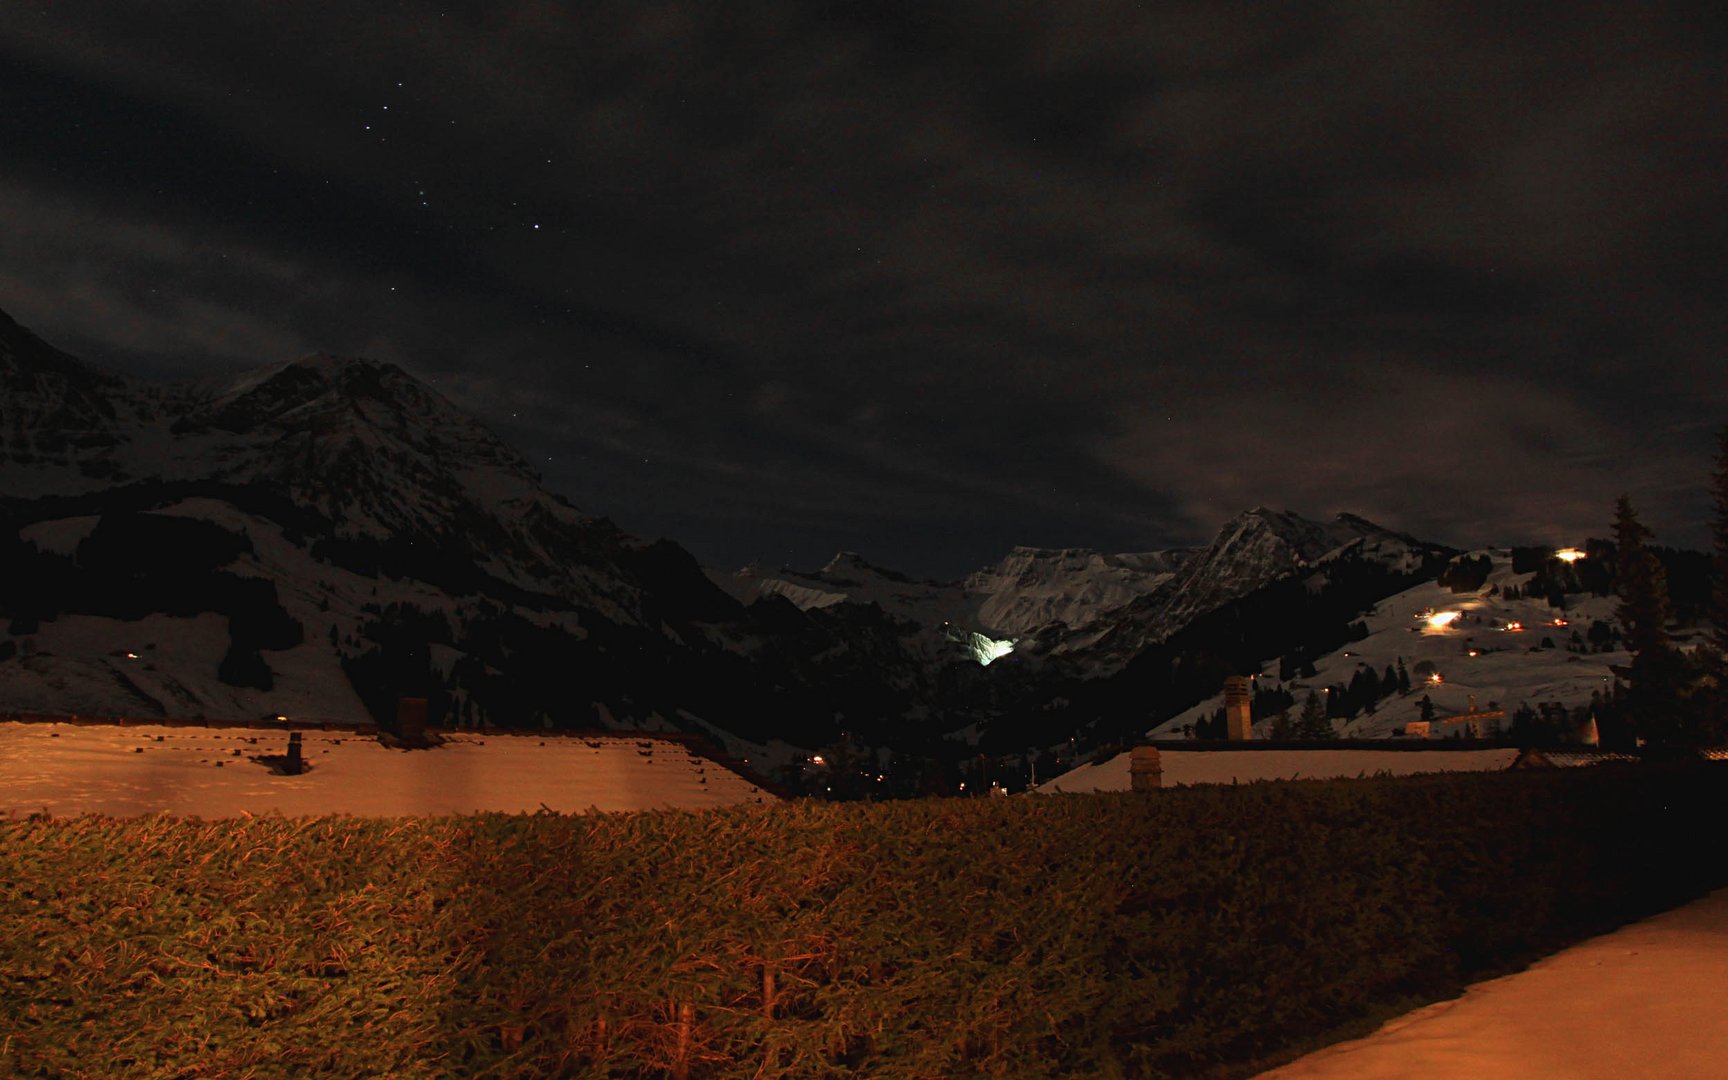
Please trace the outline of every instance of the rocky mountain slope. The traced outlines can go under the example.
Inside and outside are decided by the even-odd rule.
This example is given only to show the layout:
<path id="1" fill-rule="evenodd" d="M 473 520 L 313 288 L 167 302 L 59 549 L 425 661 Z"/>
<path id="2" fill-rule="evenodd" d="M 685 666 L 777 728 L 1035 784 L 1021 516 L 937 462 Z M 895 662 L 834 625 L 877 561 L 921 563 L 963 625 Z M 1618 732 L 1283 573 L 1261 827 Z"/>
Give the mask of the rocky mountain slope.
<path id="1" fill-rule="evenodd" d="M 348 720 L 360 705 L 387 714 L 396 693 L 436 693 L 452 716 L 579 725 L 612 721 L 667 725 L 671 711 L 702 700 L 703 693 L 647 695 L 631 689 L 667 681 L 647 674 L 680 663 L 727 665 L 732 639 L 750 632 L 746 616 L 676 545 L 641 541 L 547 493 L 520 457 L 472 419 L 393 365 L 318 356 L 221 380 L 171 385 L 142 384 L 90 369 L 0 317 L 0 508 L 7 525 L 0 533 L 13 567 L 0 596 L 12 661 L 0 669 L 0 706 L 177 715 L 258 715 L 294 707 Z M 559 664 L 504 664 L 510 655 L 561 656 Z M 191 655 L 165 662 L 169 644 Z M 709 683 L 733 687 L 744 674 Z"/>

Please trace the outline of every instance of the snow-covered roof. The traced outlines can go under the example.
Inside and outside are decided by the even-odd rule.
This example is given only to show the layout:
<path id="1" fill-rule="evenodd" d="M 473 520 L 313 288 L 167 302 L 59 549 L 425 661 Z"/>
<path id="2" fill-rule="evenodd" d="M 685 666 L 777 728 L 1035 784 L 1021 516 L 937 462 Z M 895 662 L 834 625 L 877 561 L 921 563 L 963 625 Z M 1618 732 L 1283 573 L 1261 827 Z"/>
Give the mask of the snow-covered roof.
<path id="1" fill-rule="evenodd" d="M 699 810 L 772 798 L 765 791 L 679 742 L 642 735 L 557 736 L 446 734 L 444 746 L 430 750 L 392 750 L 369 737 L 349 731 L 300 731 L 308 771 L 298 776 L 277 775 L 254 757 L 285 754 L 289 733 L 256 727 L 122 726 L 0 721 L 0 816 L 46 811 L 55 816 L 90 814 L 129 816 L 166 812 L 179 816 L 230 817 L 246 814 L 400 816 L 478 812 L 623 811 L 670 808 Z"/>
<path id="2" fill-rule="evenodd" d="M 1424 746 L 1394 749 L 1306 749 L 1258 748 L 1233 752 L 1221 746 L 1212 750 L 1161 750 L 1162 783 L 1164 787 L 1298 779 L 1324 779 L 1464 771 L 1494 771 L 1508 769 L 1519 754 L 1515 748 L 1459 749 L 1430 749 Z M 1034 789 L 1041 793 L 1088 793 L 1130 790 L 1129 753 L 1124 752 L 1101 762 L 1081 766 Z"/>
<path id="3" fill-rule="evenodd" d="M 1524 767 L 1544 767 L 1567 768 L 1598 765 L 1617 762 L 1628 763 L 1640 760 L 1636 754 L 1590 749 L 1554 749 L 1540 748 L 1524 751 L 1520 757 L 1519 764 Z"/>

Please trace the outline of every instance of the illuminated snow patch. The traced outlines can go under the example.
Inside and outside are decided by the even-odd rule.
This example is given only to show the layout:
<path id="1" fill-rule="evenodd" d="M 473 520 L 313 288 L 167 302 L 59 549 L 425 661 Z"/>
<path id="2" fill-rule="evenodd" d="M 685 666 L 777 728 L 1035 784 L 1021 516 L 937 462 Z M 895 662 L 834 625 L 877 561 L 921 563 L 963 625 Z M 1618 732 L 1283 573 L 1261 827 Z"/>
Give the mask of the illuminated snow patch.
<path id="1" fill-rule="evenodd" d="M 1442 629 L 1448 626 L 1462 614 L 1458 611 L 1442 611 L 1429 615 L 1426 620 L 1429 626 L 1434 629 Z"/>
<path id="2" fill-rule="evenodd" d="M 1558 559 L 1570 563 L 1586 557 L 1584 552 L 1574 548 L 1566 548 L 1558 550 L 1554 553 L 1554 557 Z"/>
<path id="3" fill-rule="evenodd" d="M 1010 652 L 1016 643 L 1014 639 L 998 640 L 976 632 L 970 632 L 968 636 L 968 644 L 973 657 L 979 664 L 985 666 Z"/>

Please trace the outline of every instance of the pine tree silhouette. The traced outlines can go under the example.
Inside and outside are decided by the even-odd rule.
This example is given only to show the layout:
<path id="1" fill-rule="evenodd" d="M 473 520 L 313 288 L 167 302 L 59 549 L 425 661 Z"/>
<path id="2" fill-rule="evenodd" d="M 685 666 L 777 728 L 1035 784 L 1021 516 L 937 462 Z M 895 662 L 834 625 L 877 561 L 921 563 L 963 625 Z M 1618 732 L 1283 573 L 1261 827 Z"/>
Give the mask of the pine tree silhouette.
<path id="1" fill-rule="evenodd" d="M 1670 611 L 1665 572 L 1656 554 L 1648 545 L 1654 534 L 1639 522 L 1628 495 L 1622 494 L 1616 504 L 1615 535 L 1617 550 L 1616 617 L 1632 657 L 1630 665 L 1613 667 L 1614 673 L 1626 683 L 1626 699 L 1635 733 L 1653 746 L 1675 746 L 1686 742 L 1686 733 L 1680 718 L 1679 692 L 1683 674 L 1681 658 L 1671 645 L 1667 627 Z"/>

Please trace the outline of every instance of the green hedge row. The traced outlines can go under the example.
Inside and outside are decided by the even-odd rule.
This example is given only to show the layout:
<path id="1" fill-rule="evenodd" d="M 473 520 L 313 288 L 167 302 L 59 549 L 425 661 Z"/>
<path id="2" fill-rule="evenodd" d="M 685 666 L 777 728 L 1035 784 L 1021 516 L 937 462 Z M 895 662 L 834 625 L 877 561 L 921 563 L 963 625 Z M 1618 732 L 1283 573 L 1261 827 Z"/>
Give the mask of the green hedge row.
<path id="1" fill-rule="evenodd" d="M 1127 795 L 860 804 L 787 804 L 696 814 L 477 816 L 438 819 L 26 820 L 0 821 L 0 1074 L 85 1077 L 444 1076 L 904 1077 L 1225 1075 L 1271 1059 L 1392 1005 L 1451 992 L 1464 980 L 1724 883 L 1728 867 L 1699 837 L 1728 817 L 1728 774 L 1718 766 L 1652 767 L 1273 784 Z"/>

